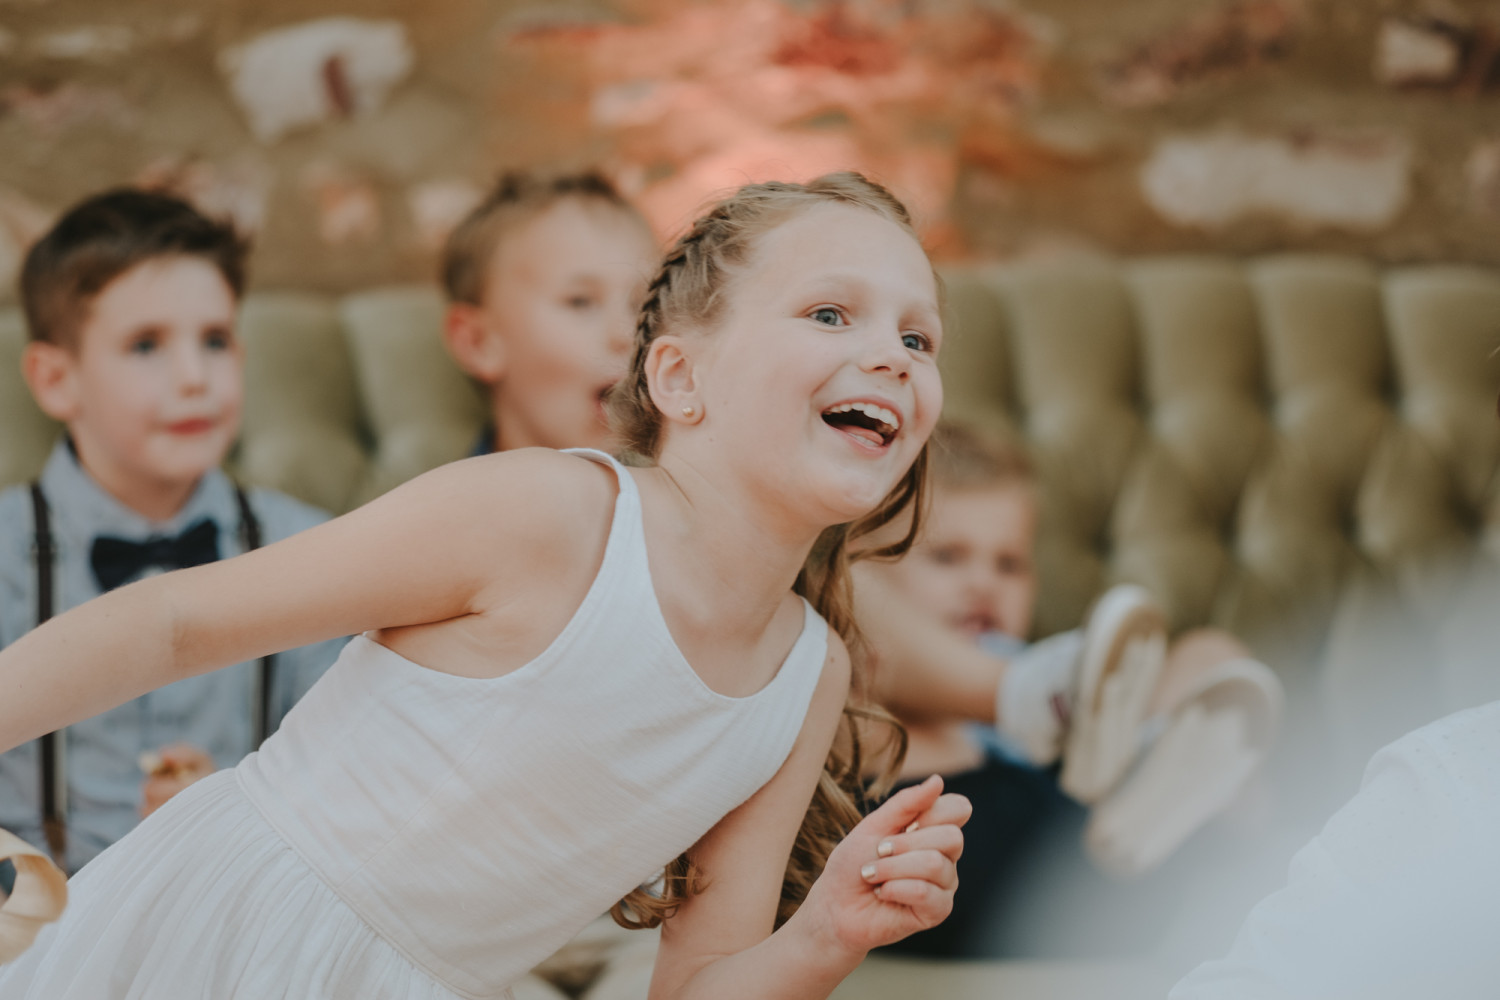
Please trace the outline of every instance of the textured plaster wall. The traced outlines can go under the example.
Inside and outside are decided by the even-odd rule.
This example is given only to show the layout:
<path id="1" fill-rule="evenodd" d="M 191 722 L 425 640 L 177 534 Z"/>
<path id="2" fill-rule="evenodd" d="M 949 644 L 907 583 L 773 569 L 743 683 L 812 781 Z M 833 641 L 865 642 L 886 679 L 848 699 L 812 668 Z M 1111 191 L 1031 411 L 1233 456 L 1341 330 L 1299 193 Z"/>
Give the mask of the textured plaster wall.
<path id="1" fill-rule="evenodd" d="M 1029 0 L 1019 5 L 949 0 L 819 2 L 624 0 L 542 4 L 496 0 L 256 0 L 0 0 L 0 298 L 9 294 L 15 263 L 27 240 L 68 202 L 106 185 L 134 181 L 172 186 L 256 233 L 255 284 L 333 290 L 431 276 L 434 244 L 501 165 L 606 163 L 652 209 L 659 229 L 669 232 L 706 184 L 771 163 L 826 165 L 844 155 L 894 181 L 922 210 L 927 231 L 943 255 L 993 257 L 1098 251 L 1333 249 L 1394 261 L 1437 259 L 1500 263 L 1500 92 L 1494 71 L 1500 40 L 1500 4 L 1450 0 Z M 299 32 L 257 63 L 247 48 L 286 28 Z M 816 97 L 794 113 L 777 93 Z M 359 23 L 309 26 L 335 16 Z"/>

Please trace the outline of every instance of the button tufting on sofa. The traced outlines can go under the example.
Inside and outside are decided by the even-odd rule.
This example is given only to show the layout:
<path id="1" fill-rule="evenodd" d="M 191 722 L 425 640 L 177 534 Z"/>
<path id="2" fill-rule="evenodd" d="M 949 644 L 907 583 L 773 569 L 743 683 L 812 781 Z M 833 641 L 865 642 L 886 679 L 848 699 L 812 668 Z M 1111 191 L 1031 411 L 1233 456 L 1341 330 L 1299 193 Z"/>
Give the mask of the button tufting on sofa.
<path id="1" fill-rule="evenodd" d="M 1026 437 L 1038 459 L 1045 499 L 1038 629 L 1044 633 L 1075 624 L 1100 589 L 1117 579 L 1143 582 L 1160 595 L 1176 628 L 1216 622 L 1251 637 L 1274 662 L 1317 648 L 1341 591 L 1357 576 L 1393 577 L 1500 540 L 1500 500 L 1495 485 L 1500 439 L 1495 403 L 1500 380 L 1500 274 L 1457 265 L 1381 269 L 1353 257 L 1290 255 L 1245 261 L 1207 256 L 947 268 L 949 337 L 941 360 L 951 415 L 1007 426 Z M 247 353 L 246 427 L 232 463 L 248 481 L 281 489 L 335 511 L 344 510 L 434 465 L 466 455 L 485 416 L 480 394 L 448 359 L 440 339 L 441 299 L 430 287 L 398 287 L 337 297 L 261 291 L 247 297 L 241 326 Z M 23 335 L 18 309 L 0 307 L 0 485 L 20 481 L 36 472 L 57 429 L 32 407 L 16 368 Z"/>

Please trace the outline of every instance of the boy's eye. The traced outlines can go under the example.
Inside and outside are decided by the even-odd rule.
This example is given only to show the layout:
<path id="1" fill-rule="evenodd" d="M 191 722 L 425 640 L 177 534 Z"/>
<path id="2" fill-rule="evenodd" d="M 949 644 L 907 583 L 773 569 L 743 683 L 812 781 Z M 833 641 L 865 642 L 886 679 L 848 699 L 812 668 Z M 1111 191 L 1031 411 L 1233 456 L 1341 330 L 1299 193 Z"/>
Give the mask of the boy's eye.
<path id="1" fill-rule="evenodd" d="M 149 354 L 155 351 L 159 345 L 157 338 L 150 335 L 146 335 L 137 338 L 130 342 L 128 348 L 129 353 L 138 354 Z"/>
<path id="2" fill-rule="evenodd" d="M 1007 555 L 996 558 L 996 569 L 1002 575 L 1023 575 L 1029 571 L 1029 567 L 1026 561 L 1013 555 Z"/>
<path id="3" fill-rule="evenodd" d="M 958 564 L 962 559 L 963 554 L 960 549 L 954 546 L 939 546 L 929 549 L 929 558 L 938 565 L 949 566 Z"/>
<path id="4" fill-rule="evenodd" d="M 902 335 L 902 343 L 907 349 L 926 352 L 931 350 L 932 344 L 931 339 L 924 334 L 912 332 L 907 332 Z"/>
<path id="5" fill-rule="evenodd" d="M 228 350 L 232 344 L 233 337 L 228 330 L 209 330 L 204 337 L 204 343 L 207 348 L 214 351 Z"/>
<path id="6" fill-rule="evenodd" d="M 844 319 L 842 313 L 834 307 L 824 306 L 814 310 L 808 315 L 812 320 L 821 324 L 831 326 L 843 325 Z"/>
<path id="7" fill-rule="evenodd" d="M 574 310 L 584 310 L 592 308 L 598 303 L 593 296 L 583 295 L 573 295 L 568 297 L 564 300 L 567 307 Z"/>

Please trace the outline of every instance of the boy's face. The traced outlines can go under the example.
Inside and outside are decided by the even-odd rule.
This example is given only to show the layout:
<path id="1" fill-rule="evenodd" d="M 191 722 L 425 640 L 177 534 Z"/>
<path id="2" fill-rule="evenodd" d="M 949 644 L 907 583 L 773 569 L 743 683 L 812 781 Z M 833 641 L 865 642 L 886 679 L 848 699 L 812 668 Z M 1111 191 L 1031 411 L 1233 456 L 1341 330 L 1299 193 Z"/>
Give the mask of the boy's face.
<path id="1" fill-rule="evenodd" d="M 890 565 L 891 576 L 908 600 L 948 625 L 972 637 L 996 630 L 1023 639 L 1030 630 L 1036 591 L 1033 553 L 1038 505 L 1030 487 L 1017 483 L 963 489 L 936 488 L 920 538 L 906 557 Z"/>
<path id="2" fill-rule="evenodd" d="M 565 198 L 502 239 L 486 273 L 483 302 L 473 318 L 495 351 L 493 370 L 466 364 L 474 375 L 494 385 L 494 410 L 500 451 L 520 447 L 605 447 L 609 438 L 603 396 L 625 373 L 632 344 L 641 294 L 658 263 L 658 249 L 645 225 L 630 213 L 609 204 L 581 198 Z"/>
<path id="3" fill-rule="evenodd" d="M 205 472 L 221 464 L 238 431 L 242 404 L 242 353 L 235 335 L 235 296 L 217 269 L 206 261 L 186 256 L 155 259 L 136 265 L 113 280 L 95 297 L 72 348 L 40 343 L 30 347 L 43 356 L 27 370 L 42 409 L 66 423 L 83 467 L 109 492 L 150 516 L 170 516 L 173 496 L 180 505 Z"/>

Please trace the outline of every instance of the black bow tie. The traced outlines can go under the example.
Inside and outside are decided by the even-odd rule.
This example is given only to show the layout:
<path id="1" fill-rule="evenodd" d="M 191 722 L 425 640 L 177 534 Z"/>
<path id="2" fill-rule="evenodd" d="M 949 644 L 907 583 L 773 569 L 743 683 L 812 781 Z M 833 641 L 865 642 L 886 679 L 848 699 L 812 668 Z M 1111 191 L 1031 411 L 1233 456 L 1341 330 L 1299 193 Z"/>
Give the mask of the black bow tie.
<path id="1" fill-rule="evenodd" d="M 106 592 L 118 587 L 151 566 L 170 570 L 204 564 L 218 560 L 218 528 L 213 520 L 205 518 L 187 528 L 177 537 L 152 537 L 141 543 L 105 536 L 95 537 L 91 548 L 90 561 L 101 591 Z"/>

